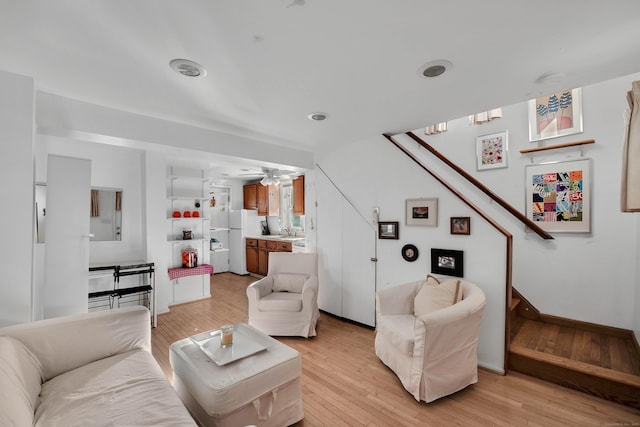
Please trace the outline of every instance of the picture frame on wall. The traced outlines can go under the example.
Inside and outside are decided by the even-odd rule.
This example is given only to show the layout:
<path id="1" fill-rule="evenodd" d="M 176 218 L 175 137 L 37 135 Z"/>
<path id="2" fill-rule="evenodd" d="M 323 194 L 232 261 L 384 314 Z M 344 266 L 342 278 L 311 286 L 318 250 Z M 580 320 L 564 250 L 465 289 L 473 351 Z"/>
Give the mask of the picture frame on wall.
<path id="1" fill-rule="evenodd" d="M 539 141 L 583 132 L 582 103 L 581 88 L 561 91 L 530 100 L 528 104 L 529 124 L 529 138 L 530 142 Z"/>
<path id="2" fill-rule="evenodd" d="M 418 199 L 406 199 L 405 203 L 406 217 L 406 225 L 411 226 L 422 226 L 437 227 L 438 205 L 438 198 L 420 198 Z"/>
<path id="3" fill-rule="evenodd" d="M 591 194 L 592 190 L 591 161 L 590 157 L 582 159 L 528 165 L 525 169 L 525 186 L 526 216 L 547 232 L 582 233 L 591 233 Z"/>
<path id="4" fill-rule="evenodd" d="M 378 239 L 399 239 L 399 222 L 384 222 L 380 221 L 378 224 Z"/>
<path id="5" fill-rule="evenodd" d="M 431 248 L 431 273 L 447 275 L 447 276 L 462 277 L 464 272 L 463 267 L 463 251 L 455 250 L 439 249 Z"/>
<path id="6" fill-rule="evenodd" d="M 502 131 L 476 137 L 476 146 L 477 170 L 482 170 L 502 168 L 508 167 L 508 131 Z"/>
<path id="7" fill-rule="evenodd" d="M 455 235 L 470 235 L 470 217 L 450 217 L 450 234 Z"/>

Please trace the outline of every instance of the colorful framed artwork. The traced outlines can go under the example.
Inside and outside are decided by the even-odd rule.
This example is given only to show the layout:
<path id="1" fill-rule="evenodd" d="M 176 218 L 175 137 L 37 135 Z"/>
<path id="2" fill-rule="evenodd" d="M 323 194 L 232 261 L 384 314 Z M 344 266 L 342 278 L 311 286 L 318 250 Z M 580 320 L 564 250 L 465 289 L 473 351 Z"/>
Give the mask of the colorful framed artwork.
<path id="1" fill-rule="evenodd" d="M 585 159 L 528 165 L 525 171 L 526 216 L 547 232 L 591 233 L 591 159 Z"/>
<path id="2" fill-rule="evenodd" d="M 576 89 L 561 91 L 537 98 L 529 101 L 529 138 L 530 142 L 537 141 L 579 133 L 583 132 L 581 88 Z"/>
<path id="3" fill-rule="evenodd" d="M 413 225 L 424 226 L 437 227 L 437 220 L 438 198 L 421 198 L 419 199 L 408 199 L 405 201 L 406 205 L 406 225 L 413 226 Z"/>
<path id="4" fill-rule="evenodd" d="M 440 274 L 457 277 L 463 277 L 463 251 L 455 250 L 437 249 L 431 248 L 431 273 Z"/>
<path id="5" fill-rule="evenodd" d="M 455 235 L 470 235 L 470 217 L 450 217 L 450 234 Z"/>
<path id="6" fill-rule="evenodd" d="M 399 222 L 378 222 L 378 239 L 399 239 Z"/>
<path id="7" fill-rule="evenodd" d="M 501 132 L 479 136 L 476 139 L 477 170 L 484 170 L 489 169 L 504 168 L 508 167 L 507 159 L 508 149 L 507 131 L 503 131 Z"/>

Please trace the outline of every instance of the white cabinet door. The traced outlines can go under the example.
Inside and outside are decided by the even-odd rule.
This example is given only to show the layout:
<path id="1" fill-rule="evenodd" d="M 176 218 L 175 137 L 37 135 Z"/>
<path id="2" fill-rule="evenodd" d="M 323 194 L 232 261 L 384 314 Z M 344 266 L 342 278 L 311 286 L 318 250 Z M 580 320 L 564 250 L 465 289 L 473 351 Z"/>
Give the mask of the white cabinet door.
<path id="1" fill-rule="evenodd" d="M 323 173 L 317 173 L 317 192 L 317 245 L 319 277 L 318 304 L 320 309 L 335 315 L 342 316 L 342 214 L 341 210 L 342 196 Z"/>
<path id="2" fill-rule="evenodd" d="M 91 160 L 49 155 L 47 163 L 47 223 L 45 239 L 44 317 L 49 318 L 88 311 L 88 277 L 89 255 Z"/>
<path id="3" fill-rule="evenodd" d="M 343 215 L 342 236 L 342 299 L 343 317 L 370 326 L 375 326 L 376 263 L 370 259 L 375 258 L 376 233 L 372 226 L 355 210 L 351 204 L 344 200 L 342 211 Z"/>

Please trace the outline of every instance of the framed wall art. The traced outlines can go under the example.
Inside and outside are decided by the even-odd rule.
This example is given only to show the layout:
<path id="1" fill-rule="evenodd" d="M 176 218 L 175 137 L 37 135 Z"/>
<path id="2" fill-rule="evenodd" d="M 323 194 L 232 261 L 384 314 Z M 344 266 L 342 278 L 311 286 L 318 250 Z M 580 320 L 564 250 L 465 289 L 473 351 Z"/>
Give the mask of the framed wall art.
<path id="1" fill-rule="evenodd" d="M 455 235 L 470 235 L 470 217 L 450 217 L 450 234 Z"/>
<path id="2" fill-rule="evenodd" d="M 437 220 L 438 198 L 421 198 L 419 199 L 406 199 L 406 225 L 411 225 L 437 227 Z"/>
<path id="3" fill-rule="evenodd" d="M 416 246 L 412 244 L 407 244 L 402 247 L 401 253 L 403 258 L 403 259 L 409 262 L 413 262 L 414 261 L 418 258 L 419 254 L 419 252 Z"/>
<path id="4" fill-rule="evenodd" d="M 534 99 L 529 101 L 529 140 L 532 142 L 568 135 L 579 133 L 583 132 L 581 88 L 557 92 Z"/>
<path id="5" fill-rule="evenodd" d="M 499 168 L 504 168 L 508 167 L 507 159 L 508 149 L 508 136 L 507 131 L 504 131 L 480 136 L 476 137 L 476 145 L 477 167 L 478 170 L 494 169 Z"/>
<path id="6" fill-rule="evenodd" d="M 399 222 L 378 222 L 378 239 L 399 239 Z"/>
<path id="7" fill-rule="evenodd" d="M 437 249 L 431 248 L 431 273 L 442 274 L 449 276 L 463 277 L 463 251 L 455 250 Z"/>
<path id="8" fill-rule="evenodd" d="M 526 216 L 546 231 L 551 232 L 584 233 L 591 233 L 591 159 L 585 159 L 528 165 L 525 172 Z"/>

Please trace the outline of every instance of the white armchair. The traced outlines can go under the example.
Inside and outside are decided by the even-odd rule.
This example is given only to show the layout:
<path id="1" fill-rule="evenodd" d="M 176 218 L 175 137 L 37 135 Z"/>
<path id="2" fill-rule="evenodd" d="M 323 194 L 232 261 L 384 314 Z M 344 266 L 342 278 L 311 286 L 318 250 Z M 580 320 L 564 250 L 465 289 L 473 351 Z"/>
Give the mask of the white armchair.
<path id="1" fill-rule="evenodd" d="M 480 327 L 486 301 L 483 291 L 475 284 L 460 279 L 459 289 L 462 293 L 462 300 L 448 307 L 416 317 L 414 313 L 414 299 L 425 281 L 421 280 L 378 291 L 376 295 L 376 325 L 375 352 L 382 362 L 394 371 L 407 391 L 411 393 L 417 401 L 430 402 L 444 396 L 451 394 L 477 382 L 477 350 Z"/>
<path id="2" fill-rule="evenodd" d="M 317 300 L 318 288 L 318 276 L 317 253 L 300 253 L 274 252 L 269 254 L 269 266 L 268 275 L 252 284 L 247 289 L 248 305 L 248 324 L 269 335 L 276 336 L 294 336 L 311 337 L 316 335 L 316 325 L 319 315 Z"/>

